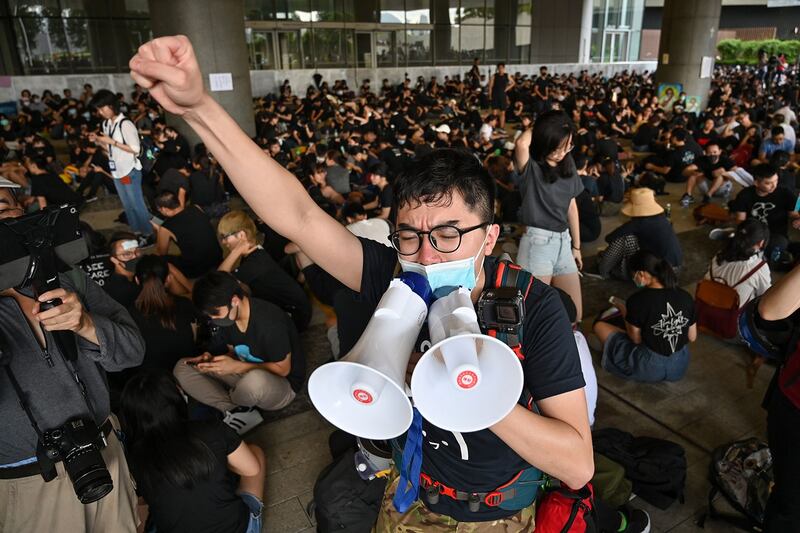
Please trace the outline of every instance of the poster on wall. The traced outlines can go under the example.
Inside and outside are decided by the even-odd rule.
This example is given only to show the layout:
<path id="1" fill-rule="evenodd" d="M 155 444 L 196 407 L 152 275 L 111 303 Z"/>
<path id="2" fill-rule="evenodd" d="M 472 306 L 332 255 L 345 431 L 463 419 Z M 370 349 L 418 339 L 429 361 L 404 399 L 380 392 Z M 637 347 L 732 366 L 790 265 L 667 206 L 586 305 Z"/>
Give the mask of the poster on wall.
<path id="1" fill-rule="evenodd" d="M 660 107 L 667 111 L 671 111 L 673 105 L 679 98 L 680 93 L 683 91 L 683 86 L 679 83 L 660 83 L 658 86 L 658 90 L 657 94 Z"/>
<path id="2" fill-rule="evenodd" d="M 700 108 L 701 100 L 701 96 L 686 96 L 686 105 L 685 112 L 690 113 L 699 114 L 701 110 Z"/>

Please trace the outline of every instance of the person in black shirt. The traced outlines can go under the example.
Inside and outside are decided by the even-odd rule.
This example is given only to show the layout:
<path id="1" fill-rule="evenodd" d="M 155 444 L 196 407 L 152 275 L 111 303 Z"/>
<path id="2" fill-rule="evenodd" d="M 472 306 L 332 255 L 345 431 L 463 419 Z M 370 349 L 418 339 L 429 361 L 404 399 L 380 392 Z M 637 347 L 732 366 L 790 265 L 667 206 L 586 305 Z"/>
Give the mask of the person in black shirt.
<path id="1" fill-rule="evenodd" d="M 669 263 L 646 251 L 638 251 L 627 263 L 633 275 L 633 281 L 640 290 L 632 295 L 625 304 L 614 302 L 625 321 L 625 330 L 603 320 L 597 321 L 592 329 L 604 345 L 601 363 L 604 369 L 621 378 L 644 382 L 677 381 L 683 377 L 689 365 L 688 344 L 696 339 L 697 335 L 694 313 L 694 303 L 691 295 L 677 286 L 677 276 Z"/>
<path id="2" fill-rule="evenodd" d="M 192 297 L 197 310 L 207 316 L 218 331 L 211 348 L 217 355 L 207 352 L 197 357 L 181 359 L 175 366 L 174 373 L 184 391 L 197 400 L 217 409 L 225 414 L 224 421 L 243 434 L 262 420 L 258 409 L 270 411 L 281 409 L 290 404 L 302 387 L 305 378 L 306 362 L 297 332 L 290 318 L 274 304 L 247 296 L 235 277 L 228 273 L 214 271 L 201 278 L 195 285 Z"/>
<path id="3" fill-rule="evenodd" d="M 181 252 L 181 256 L 170 256 L 170 260 L 184 273 L 191 278 L 195 278 L 217 267 L 222 260 L 222 252 L 213 227 L 208 216 L 197 206 L 181 206 L 177 197 L 173 192 L 165 191 L 156 197 L 156 206 L 160 213 L 165 219 L 162 225 L 153 224 L 157 231 L 156 251 L 157 255 L 166 255 L 171 241 L 175 241 Z"/>
<path id="4" fill-rule="evenodd" d="M 652 161 L 645 163 L 645 169 L 651 171 L 657 172 L 663 175 L 667 181 L 678 183 L 686 182 L 690 175 L 700 172 L 696 165 L 696 159 L 703 153 L 696 144 L 688 142 L 688 134 L 685 129 L 679 128 L 672 132 L 670 141 L 672 146 L 672 150 L 667 155 L 664 165 L 659 165 Z"/>
<path id="5" fill-rule="evenodd" d="M 103 287 L 110 296 L 124 307 L 130 309 L 139 293 L 139 287 L 134 280 L 136 266 L 142 255 L 138 245 L 137 237 L 133 233 L 123 232 L 117 232 L 109 239 L 109 250 L 110 260 L 114 267 L 114 271 L 105 281 Z"/>
<path id="6" fill-rule="evenodd" d="M 505 128 L 505 113 L 508 106 L 508 98 L 507 94 L 515 85 L 514 79 L 505 72 L 505 64 L 500 62 L 497 66 L 497 72 L 491 76 L 488 89 L 491 99 L 491 106 L 495 114 L 499 116 L 499 129 Z"/>
<path id="7" fill-rule="evenodd" d="M 254 297 L 271 302 L 286 311 L 292 318 L 299 333 L 308 326 L 312 311 L 308 296 L 298 282 L 286 273 L 262 246 L 258 245 L 256 239 L 256 228 L 251 218 L 245 213 L 237 210 L 229 212 L 220 219 L 218 227 L 221 242 L 230 252 L 219 267 L 219 271 L 232 272 L 240 282 L 246 284 Z"/>
<path id="8" fill-rule="evenodd" d="M 49 205 L 56 206 L 67 204 L 80 206 L 83 202 L 83 198 L 79 195 L 57 176 L 44 169 L 44 163 L 30 158 L 25 158 L 25 165 L 28 172 L 31 186 L 31 195 L 38 203 L 41 210 Z"/>
<path id="9" fill-rule="evenodd" d="M 630 162 L 620 169 L 618 163 L 614 160 L 610 158 L 605 158 L 601 163 L 601 171 L 597 181 L 599 195 L 600 207 L 599 205 L 600 214 L 604 216 L 612 216 L 618 214 L 621 208 L 626 188 L 626 178 L 632 173 L 632 165 Z"/>
<path id="10" fill-rule="evenodd" d="M 664 259 L 676 270 L 682 265 L 682 250 L 676 234 L 669 220 L 664 215 L 664 210 L 655 200 L 654 192 L 648 188 L 641 187 L 632 189 L 629 200 L 620 211 L 631 219 L 604 237 L 609 244 L 602 256 L 598 267 L 600 275 L 606 279 L 613 277 L 626 280 L 630 278 L 627 263 L 630 257 L 640 250 L 647 250 Z"/>
<path id="11" fill-rule="evenodd" d="M 224 110 L 204 92 L 202 76 L 188 39 L 168 36 L 161 41 L 173 56 L 181 53 L 181 63 L 167 58 L 163 63 L 151 59 L 152 44 L 147 44 L 132 60 L 132 75 L 163 88 L 154 95 L 162 105 L 179 113 L 191 112 L 197 132 L 228 173 L 236 188 L 264 222 L 297 245 L 322 268 L 362 298 L 376 306 L 394 276 L 399 255 L 407 269 L 429 269 L 440 263 L 470 260 L 456 270 L 468 277 L 474 303 L 486 287 L 492 286 L 496 260 L 488 258 L 497 241 L 500 226 L 493 223 L 494 186 L 487 172 L 471 154 L 449 149 L 435 150 L 414 162 L 393 184 L 396 228 L 415 234 L 407 242 L 420 242 L 416 250 L 392 250 L 380 244 L 357 238 L 317 207 L 292 175 L 266 156 L 233 121 L 226 118 Z M 443 484 L 465 491 L 491 490 L 511 481 L 521 471 L 536 466 L 570 487 L 581 488 L 593 475 L 592 447 L 580 364 L 569 320 L 554 290 L 535 280 L 528 295 L 523 353 L 526 386 L 537 405 L 538 413 L 518 404 L 504 419 L 486 430 L 457 435 L 422 421 L 427 436 L 422 448 L 422 472 Z M 525 502 L 520 509 L 504 509 L 480 504 L 476 512 L 465 502 L 442 496 L 437 503 L 416 500 L 405 514 L 396 513 L 390 504 L 400 479 L 389 482 L 377 526 L 379 531 L 392 531 L 400 521 L 405 527 L 445 521 L 450 524 L 492 521 L 498 527 L 530 528 L 533 521 L 532 502 Z M 447 235 L 459 234 L 456 242 L 431 239 L 430 230 L 446 224 Z M 183 75 L 163 77 L 159 73 L 167 63 Z"/>
<path id="12" fill-rule="evenodd" d="M 660 133 L 659 126 L 661 119 L 658 115 L 652 115 L 643 123 L 639 124 L 638 128 L 635 129 L 635 133 L 632 140 L 632 147 L 634 151 L 641 152 L 650 152 L 655 148 L 655 144 L 659 137 Z"/>
<path id="13" fill-rule="evenodd" d="M 796 199 L 794 195 L 785 188 L 778 187 L 778 177 L 775 168 L 767 164 L 762 164 L 753 168 L 754 185 L 743 189 L 729 205 L 730 210 L 734 215 L 737 223 L 749 218 L 755 218 L 767 224 L 770 232 L 770 237 L 764 254 L 773 262 L 777 260 L 788 246 L 788 224 L 790 220 L 794 228 L 800 229 L 800 213 L 795 211 Z"/>
<path id="14" fill-rule="evenodd" d="M 172 168 L 168 168 L 160 178 L 156 190 L 156 195 L 166 191 L 171 192 L 177 196 L 180 206 L 185 207 L 187 203 L 187 199 L 190 188 L 189 181 L 187 176 L 182 169 Z"/>
<path id="15" fill-rule="evenodd" d="M 715 139 L 706 143 L 705 148 L 705 155 L 697 159 L 697 166 L 700 172 L 692 174 L 687 181 L 685 197 L 689 203 L 694 202 L 693 191 L 696 186 L 703 194 L 703 203 L 709 203 L 712 197 L 717 195 L 727 199 L 732 189 L 731 172 L 737 171 L 737 166 L 733 160 L 723 154 L 721 147 Z M 711 182 L 710 186 L 707 180 Z"/>
<path id="16" fill-rule="evenodd" d="M 370 183 L 379 190 L 378 194 L 374 200 L 368 203 L 363 206 L 365 210 L 377 210 L 376 217 L 381 219 L 388 220 L 391 210 L 393 195 L 393 189 L 391 183 L 391 179 L 389 175 L 388 168 L 385 164 L 381 163 L 374 166 L 370 171 Z"/>
<path id="17" fill-rule="evenodd" d="M 192 203 L 203 208 L 209 207 L 222 201 L 222 185 L 218 177 L 211 172 L 209 159 L 207 155 L 199 155 L 194 158 L 192 165 L 194 171 L 188 176 L 190 197 Z"/>
<path id="18" fill-rule="evenodd" d="M 602 226 L 597 207 L 592 197 L 586 188 L 576 198 L 580 227 L 580 235 L 582 243 L 591 242 L 595 241 L 600 235 Z"/>
<path id="19" fill-rule="evenodd" d="M 174 378 L 164 371 L 150 370 L 133 377 L 124 389 L 121 400 L 120 423 L 126 437 L 126 451 L 138 492 L 148 505 L 152 523 L 159 533 L 191 532 L 196 533 L 245 533 L 262 530 L 263 489 L 266 471 L 264 452 L 256 445 L 244 443 L 236 433 L 218 420 L 190 421 L 185 400 Z"/>

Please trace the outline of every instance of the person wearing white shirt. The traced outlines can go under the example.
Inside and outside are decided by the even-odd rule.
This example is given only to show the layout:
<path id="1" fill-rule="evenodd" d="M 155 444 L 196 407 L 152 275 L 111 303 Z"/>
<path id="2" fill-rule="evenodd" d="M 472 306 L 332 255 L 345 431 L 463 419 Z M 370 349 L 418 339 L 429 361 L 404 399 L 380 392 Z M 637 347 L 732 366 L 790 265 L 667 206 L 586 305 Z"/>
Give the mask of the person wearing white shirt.
<path id="1" fill-rule="evenodd" d="M 90 140 L 105 147 L 108 153 L 109 165 L 117 192 L 125 210 L 128 224 L 135 232 L 145 236 L 151 235 L 153 231 L 150 221 L 150 214 L 145 203 L 142 187 L 142 165 L 138 158 L 140 143 L 138 131 L 134 123 L 120 112 L 118 99 L 112 92 L 104 89 L 97 92 L 92 100 L 92 105 L 103 119 L 102 134 L 90 134 Z"/>

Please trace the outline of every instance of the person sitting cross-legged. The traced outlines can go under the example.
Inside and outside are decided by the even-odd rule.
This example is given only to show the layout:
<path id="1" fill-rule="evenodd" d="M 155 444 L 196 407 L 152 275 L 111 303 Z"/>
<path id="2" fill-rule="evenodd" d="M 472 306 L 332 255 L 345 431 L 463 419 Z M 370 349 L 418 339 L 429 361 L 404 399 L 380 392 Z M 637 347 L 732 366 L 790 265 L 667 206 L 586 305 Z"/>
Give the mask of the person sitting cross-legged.
<path id="1" fill-rule="evenodd" d="M 257 409 L 270 411 L 281 409 L 291 403 L 302 386 L 305 376 L 305 359 L 296 329 L 289 316 L 274 304 L 247 296 L 235 277 L 230 273 L 214 271 L 199 279 L 194 285 L 193 302 L 198 310 L 207 316 L 218 329 L 212 343 L 211 351 L 196 357 L 180 359 L 175 366 L 174 373 L 183 390 L 194 399 L 217 409 L 225 414 L 224 421 L 242 434 L 261 422 L 262 418 Z"/>

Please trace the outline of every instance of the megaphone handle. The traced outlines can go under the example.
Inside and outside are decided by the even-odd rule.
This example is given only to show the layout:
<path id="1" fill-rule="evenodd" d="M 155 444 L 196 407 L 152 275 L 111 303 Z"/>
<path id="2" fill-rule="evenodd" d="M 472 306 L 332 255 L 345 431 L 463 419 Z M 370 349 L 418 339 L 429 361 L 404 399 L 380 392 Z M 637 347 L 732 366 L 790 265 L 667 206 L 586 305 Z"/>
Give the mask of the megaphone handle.
<path id="1" fill-rule="evenodd" d="M 400 468 L 400 476 L 397 490 L 393 499 L 393 504 L 399 513 L 405 513 L 418 498 L 422 459 L 422 417 L 416 407 L 413 411 L 412 423 L 408 430 Z"/>

